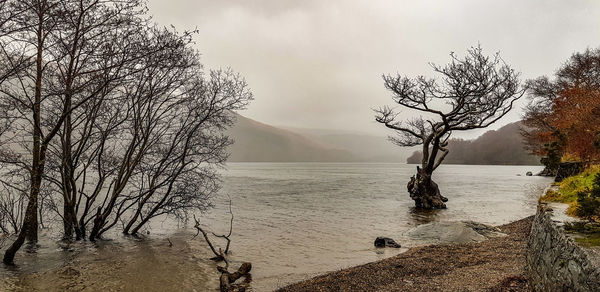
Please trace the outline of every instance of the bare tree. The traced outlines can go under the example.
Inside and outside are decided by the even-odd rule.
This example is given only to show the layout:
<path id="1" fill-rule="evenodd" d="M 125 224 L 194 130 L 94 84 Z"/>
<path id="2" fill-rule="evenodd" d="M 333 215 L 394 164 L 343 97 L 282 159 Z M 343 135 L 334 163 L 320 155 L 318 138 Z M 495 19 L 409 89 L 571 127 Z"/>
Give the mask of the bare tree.
<path id="1" fill-rule="evenodd" d="M 37 241 L 38 216 L 38 199 L 45 165 L 47 146 L 55 135 L 64 118 L 64 111 L 58 120 L 50 119 L 43 119 L 42 104 L 50 102 L 53 96 L 50 92 L 46 72 L 54 60 L 47 53 L 48 45 L 46 41 L 49 34 L 56 26 L 59 13 L 56 1 L 49 0 L 41 1 L 8 1 L 5 7 L 10 16 L 3 25 L 2 40 L 2 50 L 5 56 L 5 66 L 9 68 L 20 67 L 24 63 L 26 67 L 20 69 L 9 81 L 4 81 L 0 90 L 4 104 L 10 104 L 13 108 L 18 120 L 13 122 L 11 128 L 12 132 L 21 132 L 27 141 L 32 143 L 24 146 L 28 153 L 25 160 L 20 159 L 21 155 L 11 155 L 14 160 L 30 172 L 30 183 L 28 201 L 22 227 L 15 242 L 6 250 L 3 261 L 7 264 L 12 264 L 16 252 L 22 245 L 26 239 L 32 242 Z M 27 60 L 22 63 L 13 63 L 13 60 Z"/>
<path id="2" fill-rule="evenodd" d="M 1 35 L 2 51 L 5 57 L 5 67 L 17 72 L 0 86 L 0 98 L 12 108 L 11 115 L 15 117 L 11 121 L 10 131 L 13 135 L 9 142 L 3 137 L 5 147 L 2 152 L 5 162 L 9 161 L 13 166 L 25 168 L 30 174 L 29 197 L 22 228 L 17 239 L 5 252 L 4 263 L 11 264 L 15 254 L 26 238 L 33 242 L 37 241 L 37 237 L 39 206 L 38 201 L 48 159 L 48 149 L 66 121 L 69 123 L 71 112 L 82 106 L 105 88 L 107 81 L 115 76 L 106 72 L 105 68 L 98 68 L 100 64 L 115 60 L 113 48 L 117 38 L 107 38 L 105 33 L 101 42 L 90 41 L 98 31 L 91 26 L 78 25 L 95 18 L 92 14 L 84 18 L 81 13 L 71 13 L 75 11 L 85 11 L 90 7 L 100 3 L 105 3 L 96 14 L 109 15 L 117 11 L 125 11 L 130 14 L 139 1 L 116 1 L 24 0 L 6 1 L 6 13 L 10 15 L 4 23 Z M 109 23 L 100 21 L 107 31 L 119 31 L 118 26 L 125 22 Z M 88 95 L 76 95 L 80 88 L 86 88 Z M 95 67 L 84 66 L 93 62 Z M 103 56 L 100 61 L 97 56 Z M 69 29 L 75 27 L 81 29 Z"/>
<path id="3" fill-rule="evenodd" d="M 233 123 L 232 110 L 244 107 L 251 96 L 243 79 L 229 70 L 211 71 L 207 80 L 197 80 L 189 89 L 186 97 L 185 108 L 177 113 L 177 119 L 169 123 L 170 130 L 161 139 L 154 154 L 144 161 L 141 167 L 148 170 L 142 174 L 146 179 L 137 184 L 138 196 L 136 200 L 136 210 L 123 232 L 136 234 L 140 228 L 152 218 L 163 214 L 167 214 L 184 217 L 188 209 L 205 210 L 209 207 L 209 198 L 219 190 L 219 181 L 215 166 L 223 164 L 227 157 L 226 147 L 231 144 L 231 140 L 222 134 L 216 134 Z"/>
<path id="4" fill-rule="evenodd" d="M 210 199 L 220 186 L 217 170 L 227 158 L 226 148 L 232 141 L 221 133 L 233 123 L 234 115 L 231 111 L 244 108 L 253 97 L 244 79 L 229 70 L 217 70 L 205 73 L 199 61 L 199 53 L 191 48 L 193 32 L 179 32 L 154 26 L 145 14 L 147 10 L 142 0 L 0 0 L 0 63 L 0 163 L 10 166 L 2 169 L 2 174 L 28 173 L 30 180 L 9 187 L 14 190 L 26 190 L 28 194 L 22 224 L 16 241 L 5 251 L 4 262 L 11 265 L 16 252 L 26 240 L 36 241 L 40 217 L 43 213 L 42 204 L 62 218 L 65 238 L 85 239 L 87 228 L 91 226 L 89 237 L 92 241 L 122 221 L 125 233 L 135 233 L 153 218 L 163 215 L 185 217 L 189 210 L 204 210 L 211 206 Z M 42 195 L 43 182 L 49 182 L 51 187 Z M 5 187 L 16 180 L 3 178 Z"/>
<path id="5" fill-rule="evenodd" d="M 234 116 L 231 111 L 244 108 L 252 97 L 244 79 L 229 70 L 215 70 L 205 76 L 198 61 L 198 53 L 188 47 L 191 40 L 168 31 L 155 31 L 157 41 L 173 44 L 147 57 L 137 68 L 145 68 L 132 76 L 132 82 L 122 87 L 123 95 L 122 103 L 128 110 L 116 127 L 111 128 L 112 136 L 103 135 L 97 144 L 109 148 L 99 153 L 97 170 L 101 178 L 93 189 L 98 191 L 90 196 L 105 198 L 94 207 L 86 202 L 86 209 L 93 208 L 96 212 L 89 217 L 93 225 L 88 238 L 93 241 L 121 221 L 125 222 L 123 232 L 135 234 L 153 218 L 162 215 L 184 217 L 189 210 L 204 210 L 211 206 L 209 200 L 220 188 L 218 170 L 227 157 L 226 148 L 232 141 L 220 132 L 233 123 Z M 107 183 L 109 187 L 103 190 L 99 184 Z"/>
<path id="6" fill-rule="evenodd" d="M 59 138 L 50 147 L 54 159 L 49 178 L 60 177 L 60 181 L 53 179 L 49 180 L 55 182 L 59 191 L 63 196 L 63 216 L 64 238 L 70 239 L 74 230 L 78 239 L 84 236 L 77 217 L 77 204 L 79 196 L 76 173 L 76 169 L 82 159 L 90 159 L 86 156 L 89 145 L 88 139 L 94 139 L 92 128 L 97 125 L 98 110 L 102 110 L 101 105 L 121 86 L 127 82 L 128 75 L 136 71 L 134 67 L 147 51 L 140 50 L 147 21 L 142 18 L 145 9 L 139 0 L 117 1 L 105 1 L 88 0 L 84 1 L 63 1 L 59 4 L 66 13 L 58 29 L 50 35 L 50 39 L 55 45 L 51 51 L 57 60 L 54 72 L 56 84 L 64 98 L 64 103 L 59 104 L 68 111 L 63 124 L 58 131 Z M 86 101 L 77 105 L 73 101 Z"/>
<path id="7" fill-rule="evenodd" d="M 15 234 L 19 233 L 21 227 L 24 214 L 24 206 L 27 201 L 27 189 L 20 188 L 26 184 L 21 181 L 11 181 L 4 179 L 0 182 L 0 230 L 6 234 Z M 26 177 L 8 173 L 7 176 L 10 179 L 17 179 L 20 177 Z"/>
<path id="8" fill-rule="evenodd" d="M 417 173 L 408 183 L 408 190 L 417 207 L 424 208 L 446 208 L 447 198 L 441 195 L 438 186 L 432 179 L 432 174 L 440 165 L 450 150 L 446 148 L 449 137 L 453 131 L 462 131 L 486 127 L 499 120 L 511 110 L 515 101 L 522 97 L 525 90 L 520 87 L 519 75 L 496 54 L 490 57 L 483 54 L 480 46 L 469 49 L 467 55 L 461 59 L 452 53 L 450 63 L 443 67 L 432 64 L 433 71 L 440 74 L 442 78 L 438 80 L 421 76 L 415 78 L 387 75 L 383 76 L 385 87 L 392 92 L 394 102 L 406 108 L 424 115 L 407 121 L 397 121 L 398 114 L 388 106 L 376 110 L 376 120 L 396 132 L 396 136 L 390 137 L 391 142 L 403 147 L 422 145 L 422 155 L 421 166 L 417 168 Z"/>

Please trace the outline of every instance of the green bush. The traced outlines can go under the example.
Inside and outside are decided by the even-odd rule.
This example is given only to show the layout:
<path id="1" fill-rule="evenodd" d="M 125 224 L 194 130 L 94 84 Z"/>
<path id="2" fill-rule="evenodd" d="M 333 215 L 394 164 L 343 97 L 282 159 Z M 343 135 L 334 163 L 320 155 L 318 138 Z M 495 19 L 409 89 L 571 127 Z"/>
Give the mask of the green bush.
<path id="1" fill-rule="evenodd" d="M 549 189 L 544 196 L 540 197 L 540 201 L 565 203 L 569 205 L 566 214 L 572 216 L 585 218 L 600 222 L 600 165 L 592 165 L 579 174 L 565 179 L 561 182 L 554 185 L 557 188 Z"/>
<path id="2" fill-rule="evenodd" d="M 583 218 L 594 219 L 600 216 L 600 173 L 596 173 L 593 179 L 591 187 L 581 191 L 577 191 L 577 204 L 576 215 Z"/>

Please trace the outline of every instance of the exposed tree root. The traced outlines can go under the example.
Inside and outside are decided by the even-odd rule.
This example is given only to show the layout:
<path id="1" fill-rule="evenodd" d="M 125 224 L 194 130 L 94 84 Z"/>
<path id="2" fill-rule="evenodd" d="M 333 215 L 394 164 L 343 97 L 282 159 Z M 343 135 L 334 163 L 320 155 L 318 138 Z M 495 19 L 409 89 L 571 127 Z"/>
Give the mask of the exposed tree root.
<path id="1" fill-rule="evenodd" d="M 431 179 L 431 175 L 426 173 L 423 169 L 417 167 L 417 174 L 411 178 L 407 186 L 410 196 L 415 202 L 416 207 L 427 209 L 445 209 L 446 207 L 445 203 L 449 200 L 440 194 L 438 185 Z"/>

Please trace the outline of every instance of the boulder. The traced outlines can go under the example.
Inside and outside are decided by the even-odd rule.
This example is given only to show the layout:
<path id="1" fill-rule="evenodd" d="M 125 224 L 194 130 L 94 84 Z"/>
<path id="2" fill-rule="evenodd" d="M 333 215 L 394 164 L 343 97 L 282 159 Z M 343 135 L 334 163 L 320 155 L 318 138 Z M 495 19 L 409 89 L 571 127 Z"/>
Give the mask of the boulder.
<path id="1" fill-rule="evenodd" d="M 392 239 L 387 237 L 377 237 L 374 242 L 374 246 L 382 248 L 385 247 L 399 248 L 402 246 L 396 242 Z"/>
<path id="2" fill-rule="evenodd" d="M 407 232 L 408 238 L 421 244 L 440 244 L 457 243 L 480 242 L 492 237 L 497 237 L 506 236 L 506 234 L 500 232 L 498 228 L 488 225 L 472 221 L 459 221 L 455 222 L 434 222 L 420 225 Z"/>
<path id="3" fill-rule="evenodd" d="M 540 176 L 552 177 L 556 176 L 557 170 L 558 169 L 555 169 L 551 168 L 547 166 L 539 173 L 535 175 Z"/>

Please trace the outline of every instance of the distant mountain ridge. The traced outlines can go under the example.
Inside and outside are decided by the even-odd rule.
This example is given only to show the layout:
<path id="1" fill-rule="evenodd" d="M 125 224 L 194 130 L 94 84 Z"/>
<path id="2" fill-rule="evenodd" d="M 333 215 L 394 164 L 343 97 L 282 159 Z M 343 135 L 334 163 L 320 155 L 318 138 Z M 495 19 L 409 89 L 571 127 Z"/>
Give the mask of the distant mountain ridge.
<path id="1" fill-rule="evenodd" d="M 295 131 L 308 138 L 322 144 L 341 149 L 346 149 L 358 157 L 362 162 L 387 162 L 404 163 L 409 155 L 413 152 L 415 148 L 405 148 L 399 147 L 390 142 L 387 137 L 371 135 L 360 133 L 346 133 L 329 130 L 317 130 L 295 129 Z"/>
<path id="2" fill-rule="evenodd" d="M 373 162 L 420 163 L 420 151 L 415 151 L 419 147 L 409 148 L 399 147 L 388 141 L 386 137 L 329 130 L 289 129 L 279 128 L 237 115 L 237 122 L 227 133 L 235 142 L 229 149 L 230 153 L 229 162 Z M 516 122 L 505 126 L 495 131 L 488 131 L 475 140 L 452 139 L 450 143 L 450 153 L 443 163 L 449 164 L 496 164 L 535 165 L 539 164 L 539 159 L 527 153 L 523 148 L 519 132 L 520 122 Z"/>
<path id="3" fill-rule="evenodd" d="M 343 133 L 330 130 L 316 130 L 296 129 L 290 130 L 276 127 L 253 120 L 237 114 L 237 122 L 227 133 L 235 142 L 230 148 L 230 156 L 228 161 L 233 162 L 395 162 L 404 163 L 407 157 L 412 153 L 412 149 L 404 149 L 396 146 L 389 142 L 386 137 L 361 134 Z"/>
<path id="4" fill-rule="evenodd" d="M 515 122 L 494 130 L 488 131 L 476 139 L 472 140 L 453 139 L 449 141 L 448 149 L 451 150 L 443 162 L 446 164 L 488 165 L 540 165 L 538 156 L 531 155 L 523 148 L 522 138 L 520 134 L 521 122 Z M 421 151 L 415 151 L 406 161 L 410 164 L 421 164 Z"/>
<path id="5" fill-rule="evenodd" d="M 235 142 L 230 148 L 230 156 L 228 161 L 235 162 L 349 162 L 360 160 L 348 150 L 339 149 L 318 143 L 296 133 L 278 128 L 258 122 L 242 116 L 238 114 L 236 123 L 232 128 L 228 130 L 228 135 L 233 138 Z"/>

